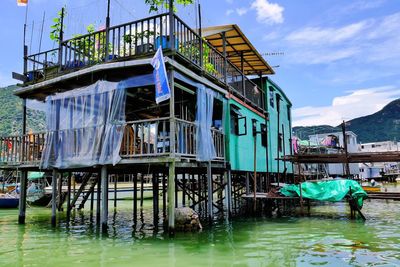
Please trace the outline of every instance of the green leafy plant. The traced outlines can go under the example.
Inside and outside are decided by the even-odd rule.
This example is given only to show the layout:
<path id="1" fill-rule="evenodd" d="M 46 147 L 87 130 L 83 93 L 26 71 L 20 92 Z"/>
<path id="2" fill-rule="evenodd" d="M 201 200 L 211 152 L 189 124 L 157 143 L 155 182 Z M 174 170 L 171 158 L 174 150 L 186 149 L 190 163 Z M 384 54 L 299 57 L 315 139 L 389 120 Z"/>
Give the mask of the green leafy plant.
<path id="1" fill-rule="evenodd" d="M 208 45 L 206 39 L 203 38 L 203 53 L 202 57 L 203 63 L 203 67 L 206 72 L 212 75 L 217 75 L 218 73 L 212 61 L 210 56 L 211 54 L 211 49 Z M 200 58 L 200 54 L 199 45 L 194 42 L 188 42 L 185 44 L 180 44 L 179 51 L 181 53 L 185 56 L 189 58 L 191 58 L 195 60 L 199 60 Z"/>
<path id="2" fill-rule="evenodd" d="M 50 35 L 50 39 L 58 43 L 59 43 L 60 39 L 60 36 L 61 30 L 66 30 L 65 29 L 65 24 L 64 24 L 62 29 L 61 29 L 62 13 L 62 9 L 57 13 L 59 17 L 53 18 L 53 22 L 54 24 L 49 27 L 51 28 Z M 67 14 L 65 5 L 63 8 L 64 10 L 64 19 Z"/>
<path id="3" fill-rule="evenodd" d="M 149 13 L 154 12 L 158 12 L 160 7 L 162 7 L 162 5 L 165 9 L 169 9 L 169 0 L 145 0 L 145 3 L 150 6 L 149 11 Z M 185 6 L 191 4 L 195 1 L 191 0 L 173 0 L 173 7 L 175 12 L 177 11 L 175 6 L 175 2 L 178 4 L 184 5 Z"/>

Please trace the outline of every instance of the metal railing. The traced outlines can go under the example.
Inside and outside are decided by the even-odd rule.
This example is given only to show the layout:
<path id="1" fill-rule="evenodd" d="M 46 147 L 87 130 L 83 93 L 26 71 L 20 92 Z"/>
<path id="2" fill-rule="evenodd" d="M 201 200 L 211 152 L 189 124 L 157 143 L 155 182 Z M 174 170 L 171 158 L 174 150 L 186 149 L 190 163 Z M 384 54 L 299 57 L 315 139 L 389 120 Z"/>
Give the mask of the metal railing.
<path id="1" fill-rule="evenodd" d="M 123 24 L 110 27 L 107 34 L 105 29 L 84 35 L 80 35 L 68 40 L 62 41 L 59 49 L 55 49 L 28 56 L 28 80 L 34 82 L 56 75 L 101 63 L 128 59 L 143 56 L 151 56 L 160 46 L 164 49 L 174 49 L 180 55 L 222 83 L 227 83 L 233 92 L 259 108 L 264 109 L 264 99 L 260 99 L 264 93 L 240 71 L 241 70 L 227 59 L 214 47 L 204 39 L 202 40 L 199 35 L 177 16 L 173 16 L 174 26 L 174 43 L 170 42 L 171 35 L 169 31 L 169 25 L 170 17 L 168 13 L 162 14 Z M 225 72 L 227 76 L 225 81 Z"/>
<path id="2" fill-rule="evenodd" d="M 176 154 L 183 156 L 195 157 L 197 154 L 197 142 L 196 135 L 197 127 L 195 122 L 191 122 L 179 119 L 176 119 Z M 216 159 L 221 160 L 219 159 L 224 159 L 225 153 L 225 137 L 223 132 L 214 128 L 210 128 L 211 133 L 216 152 Z"/>
<path id="3" fill-rule="evenodd" d="M 45 133 L 36 133 L 34 134 L 28 134 L 17 136 L 4 137 L 0 137 L 0 162 L 10 164 L 18 164 L 31 162 L 32 163 L 36 163 L 40 161 L 43 148 L 44 147 Z"/>
<path id="4" fill-rule="evenodd" d="M 170 145 L 170 133 L 169 129 L 170 123 L 169 118 L 156 118 L 158 119 L 141 120 L 137 121 L 127 122 L 124 130 L 124 134 L 121 146 L 120 154 L 122 158 L 127 158 L 147 156 L 155 156 L 166 155 L 171 152 Z"/>

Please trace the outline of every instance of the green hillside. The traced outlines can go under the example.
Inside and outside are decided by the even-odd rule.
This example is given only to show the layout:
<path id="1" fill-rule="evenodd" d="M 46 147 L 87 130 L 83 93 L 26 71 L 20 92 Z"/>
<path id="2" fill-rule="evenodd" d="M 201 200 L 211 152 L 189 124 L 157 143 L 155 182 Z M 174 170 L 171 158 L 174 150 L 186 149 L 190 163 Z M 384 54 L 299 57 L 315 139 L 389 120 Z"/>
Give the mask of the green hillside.
<path id="1" fill-rule="evenodd" d="M 0 136 L 16 135 L 22 133 L 22 115 L 23 113 L 22 100 L 14 95 L 13 92 L 18 86 L 9 86 L 4 88 L 0 88 Z M 40 132 L 45 130 L 45 114 L 44 112 L 28 109 L 27 112 L 27 132 Z"/>
<path id="2" fill-rule="evenodd" d="M 357 134 L 358 142 L 364 143 L 382 141 L 395 140 L 400 141 L 400 99 L 397 100 L 393 101 L 387 105 L 381 110 L 373 114 L 351 120 L 346 123 L 346 129 L 352 131 Z M 321 126 L 301 127 L 293 127 L 294 136 L 295 135 L 302 139 L 308 139 L 309 135 L 315 134 L 341 131 L 340 126 L 334 127 L 326 125 L 319 125 Z"/>

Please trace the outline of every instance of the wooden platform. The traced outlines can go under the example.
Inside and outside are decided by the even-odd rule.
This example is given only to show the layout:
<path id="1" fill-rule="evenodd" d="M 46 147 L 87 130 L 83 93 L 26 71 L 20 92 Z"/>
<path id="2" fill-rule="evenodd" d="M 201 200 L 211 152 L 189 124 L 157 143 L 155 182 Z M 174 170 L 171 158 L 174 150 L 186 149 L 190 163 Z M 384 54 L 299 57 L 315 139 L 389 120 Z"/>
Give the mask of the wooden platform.
<path id="1" fill-rule="evenodd" d="M 277 196 L 268 196 L 267 193 L 256 193 L 256 199 L 271 199 L 288 200 L 298 200 L 301 198 L 297 197 L 293 197 Z M 242 197 L 246 199 L 254 199 L 254 194 L 246 194 L 242 196 Z"/>
<path id="2" fill-rule="evenodd" d="M 361 163 L 384 162 L 400 162 L 400 151 L 395 151 L 391 152 L 386 152 L 352 153 L 348 153 L 347 158 L 345 153 L 331 154 L 299 154 L 291 156 L 285 156 L 282 160 L 286 161 L 290 161 L 296 163 Z"/>

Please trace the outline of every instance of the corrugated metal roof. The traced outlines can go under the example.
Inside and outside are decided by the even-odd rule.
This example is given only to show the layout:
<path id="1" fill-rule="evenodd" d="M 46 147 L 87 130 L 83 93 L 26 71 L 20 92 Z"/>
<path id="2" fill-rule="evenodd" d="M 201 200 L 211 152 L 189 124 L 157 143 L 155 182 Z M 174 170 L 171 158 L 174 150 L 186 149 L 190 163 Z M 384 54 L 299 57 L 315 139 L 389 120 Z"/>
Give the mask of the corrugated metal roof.
<path id="1" fill-rule="evenodd" d="M 222 34 L 225 33 L 226 43 L 226 50 L 228 58 L 238 69 L 242 70 L 242 56 L 243 58 L 243 72 L 247 75 L 258 74 L 274 74 L 274 71 L 242 32 L 238 25 L 233 24 L 229 25 L 202 28 L 202 36 L 219 51 L 223 54 L 223 39 Z"/>

